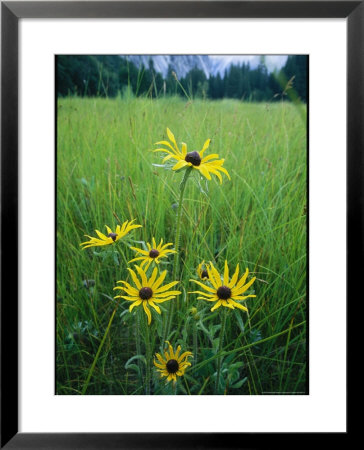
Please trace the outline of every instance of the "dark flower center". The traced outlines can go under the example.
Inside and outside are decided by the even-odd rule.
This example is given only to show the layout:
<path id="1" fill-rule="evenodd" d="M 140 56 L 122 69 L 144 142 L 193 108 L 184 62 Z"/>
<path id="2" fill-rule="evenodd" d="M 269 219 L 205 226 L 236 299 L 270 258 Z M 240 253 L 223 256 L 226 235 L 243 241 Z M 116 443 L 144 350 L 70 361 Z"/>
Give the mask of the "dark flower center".
<path id="1" fill-rule="evenodd" d="M 209 276 L 207 271 L 206 269 L 202 271 L 201 274 L 201 278 L 209 278 Z"/>
<path id="2" fill-rule="evenodd" d="M 177 372 L 179 368 L 179 364 L 178 363 L 175 359 L 172 359 L 168 361 L 166 365 L 167 371 L 171 374 L 173 374 Z"/>
<path id="3" fill-rule="evenodd" d="M 217 296 L 222 300 L 226 300 L 230 298 L 231 296 L 231 290 L 229 287 L 222 285 L 224 286 L 219 287 L 217 291 Z"/>
<path id="4" fill-rule="evenodd" d="M 142 287 L 139 291 L 139 295 L 140 299 L 144 300 L 148 300 L 149 299 L 153 296 L 153 292 L 151 288 L 149 287 Z"/>
<path id="5" fill-rule="evenodd" d="M 149 255 L 151 258 L 155 258 L 159 256 L 159 251 L 155 249 L 151 249 L 149 253 Z"/>
<path id="6" fill-rule="evenodd" d="M 109 237 L 115 242 L 117 235 L 116 233 L 109 233 L 108 236 Z"/>
<path id="7" fill-rule="evenodd" d="M 185 161 L 190 163 L 195 166 L 199 166 L 201 163 L 201 158 L 198 152 L 196 152 L 198 151 L 188 152 L 185 158 Z"/>

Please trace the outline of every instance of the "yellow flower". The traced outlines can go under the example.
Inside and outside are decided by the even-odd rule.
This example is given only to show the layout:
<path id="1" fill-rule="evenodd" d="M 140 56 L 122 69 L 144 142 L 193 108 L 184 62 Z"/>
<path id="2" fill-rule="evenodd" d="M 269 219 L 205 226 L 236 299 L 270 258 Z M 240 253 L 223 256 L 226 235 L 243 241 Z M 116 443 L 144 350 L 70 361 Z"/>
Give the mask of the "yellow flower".
<path id="1" fill-rule="evenodd" d="M 152 245 L 149 243 L 147 243 L 148 251 L 134 247 L 131 247 L 131 249 L 142 255 L 135 258 L 129 261 L 129 263 L 137 261 L 142 260 L 140 267 L 147 271 L 150 265 L 153 261 L 157 264 L 159 264 L 161 258 L 168 257 L 168 254 L 177 252 L 174 250 L 168 249 L 166 248 L 174 244 L 172 243 L 168 243 L 163 245 L 163 239 L 161 239 L 160 243 L 157 247 L 154 237 L 152 239 Z"/>
<path id="2" fill-rule="evenodd" d="M 203 280 L 207 280 L 209 277 L 207 270 L 207 265 L 205 265 L 205 261 L 204 260 L 198 265 L 197 269 L 197 273 L 200 279 Z"/>
<path id="3" fill-rule="evenodd" d="M 203 155 L 205 151 L 209 146 L 211 139 L 207 139 L 199 152 L 197 151 L 187 152 L 187 145 L 183 142 L 180 150 L 172 132 L 167 127 L 167 134 L 170 142 L 166 141 L 160 141 L 155 144 L 167 146 L 168 150 L 164 148 L 159 148 L 153 151 L 158 152 L 164 152 L 168 155 L 162 160 L 164 162 L 170 159 L 174 159 L 178 162 L 173 166 L 173 170 L 178 170 L 189 166 L 199 171 L 203 176 L 209 180 L 211 180 L 211 174 L 216 175 L 219 179 L 221 185 L 222 181 L 221 171 L 230 179 L 228 171 L 223 167 L 224 159 L 219 159 L 219 154 L 211 154 L 204 157 Z"/>
<path id="4" fill-rule="evenodd" d="M 175 353 L 170 343 L 167 341 L 169 351 L 164 351 L 164 359 L 158 352 L 156 355 L 158 362 L 154 360 L 154 364 L 157 368 L 158 372 L 161 372 L 161 377 L 167 377 L 167 382 L 172 380 L 175 384 L 178 376 L 183 376 L 185 371 L 188 366 L 191 366 L 191 364 L 187 359 L 188 357 L 193 356 L 191 352 L 187 351 L 183 353 L 179 356 L 181 349 L 180 344 L 177 348 Z"/>
<path id="5" fill-rule="evenodd" d="M 181 294 L 181 291 L 167 291 L 178 283 L 178 281 L 174 281 L 162 286 L 162 284 L 166 276 L 167 270 L 161 273 L 158 279 L 157 278 L 158 271 L 155 267 L 149 280 L 144 270 L 138 266 L 135 266 L 140 278 L 140 281 L 133 269 L 127 268 L 136 287 L 134 287 L 125 281 L 117 281 L 117 283 L 121 283 L 124 285 L 114 287 L 114 290 L 119 289 L 126 292 L 127 296 L 121 295 L 116 296 L 113 298 L 122 298 L 133 303 L 129 307 L 130 312 L 137 306 L 142 305 L 148 318 L 148 324 L 150 324 L 152 318 L 149 306 L 155 309 L 159 315 L 161 311 L 157 303 L 161 303 L 172 299 Z"/>
<path id="6" fill-rule="evenodd" d="M 249 297 L 256 297 L 256 295 L 250 295 L 242 296 L 243 293 L 248 290 L 250 286 L 254 283 L 256 277 L 252 278 L 249 282 L 245 284 L 249 273 L 248 268 L 238 282 L 239 270 L 239 263 L 237 266 L 234 274 L 229 281 L 229 271 L 227 261 L 225 261 L 223 280 L 221 280 L 221 276 L 211 262 L 207 267 L 208 274 L 212 287 L 195 280 L 190 280 L 202 287 L 207 292 L 196 291 L 188 293 L 196 293 L 203 296 L 197 298 L 217 303 L 210 309 L 213 311 L 222 306 L 232 309 L 237 308 L 248 311 L 246 307 L 236 301 L 238 300 L 244 300 Z"/>
<path id="7" fill-rule="evenodd" d="M 83 246 L 83 249 L 90 247 L 97 246 L 102 246 L 112 244 L 116 242 L 127 234 L 132 230 L 136 228 L 142 227 L 142 225 L 132 224 L 135 219 L 131 221 L 125 221 L 121 226 L 119 225 L 116 226 L 115 233 L 106 225 L 105 225 L 108 234 L 106 235 L 102 233 L 98 230 L 94 230 L 99 237 L 100 238 L 93 237 L 86 235 L 90 240 L 79 245 Z"/>

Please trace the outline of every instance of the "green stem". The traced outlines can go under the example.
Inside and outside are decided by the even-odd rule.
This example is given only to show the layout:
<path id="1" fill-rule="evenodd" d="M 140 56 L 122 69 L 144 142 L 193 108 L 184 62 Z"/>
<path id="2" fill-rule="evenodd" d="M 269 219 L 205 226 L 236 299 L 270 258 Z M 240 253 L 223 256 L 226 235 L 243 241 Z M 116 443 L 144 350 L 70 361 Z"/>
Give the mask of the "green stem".
<path id="1" fill-rule="evenodd" d="M 86 380 L 81 393 L 83 395 L 85 394 L 94 371 L 97 362 L 102 349 L 105 341 L 108 334 L 118 306 L 118 304 L 113 311 L 106 330 L 102 339 L 95 357 L 90 369 Z"/>
<path id="2" fill-rule="evenodd" d="M 117 243 L 116 246 L 117 250 L 122 257 L 123 260 L 125 265 L 125 268 L 128 267 L 128 262 L 123 251 L 121 250 L 120 245 L 117 245 L 120 243 Z"/>
<path id="3" fill-rule="evenodd" d="M 222 315 L 222 322 L 219 341 L 218 354 L 220 354 L 222 350 L 225 330 L 226 320 L 226 310 L 224 306 L 223 308 Z M 218 394 L 220 378 L 222 360 L 222 356 L 219 356 L 218 360 L 217 361 L 217 374 L 215 386 L 215 393 Z"/>
<path id="4" fill-rule="evenodd" d="M 141 351 L 140 334 L 141 330 L 140 323 L 140 317 L 139 310 L 136 315 L 136 331 L 135 329 L 136 335 L 136 347 L 137 355 L 141 355 Z M 142 368 L 140 359 L 138 358 L 137 362 L 141 376 L 142 378 Z"/>
<path id="5" fill-rule="evenodd" d="M 180 185 L 180 194 L 177 213 L 176 223 L 175 246 L 174 262 L 173 271 L 173 275 L 172 277 L 173 281 L 176 279 L 179 265 L 179 249 L 180 237 L 181 221 L 181 217 L 183 202 L 184 193 L 188 178 L 192 170 L 192 165 L 186 169 L 183 180 Z"/>
<path id="6" fill-rule="evenodd" d="M 185 189 L 187 182 L 189 176 L 192 170 L 192 165 L 186 169 L 184 176 L 180 185 L 180 193 L 177 213 L 176 222 L 176 231 L 174 244 L 176 253 L 174 255 L 174 259 L 172 279 L 174 281 L 176 281 L 179 265 L 179 246 L 180 240 L 181 220 L 183 200 Z M 163 341 L 167 338 L 170 329 L 172 324 L 173 310 L 173 302 L 170 302 L 169 306 L 167 323 L 166 324 Z M 177 307 L 179 306 L 178 297 L 177 298 Z M 177 278 L 180 279 L 180 276 Z"/>

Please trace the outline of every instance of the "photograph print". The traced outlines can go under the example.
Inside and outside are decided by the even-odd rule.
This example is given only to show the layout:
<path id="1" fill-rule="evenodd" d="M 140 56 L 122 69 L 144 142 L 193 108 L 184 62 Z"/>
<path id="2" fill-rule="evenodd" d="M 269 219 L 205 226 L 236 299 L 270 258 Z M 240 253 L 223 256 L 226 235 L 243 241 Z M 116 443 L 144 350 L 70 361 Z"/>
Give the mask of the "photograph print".
<path id="1" fill-rule="evenodd" d="M 309 394 L 308 373 L 307 293 L 308 231 L 308 55 L 56 55 L 56 327 L 55 394 L 60 395 L 305 395 Z"/>

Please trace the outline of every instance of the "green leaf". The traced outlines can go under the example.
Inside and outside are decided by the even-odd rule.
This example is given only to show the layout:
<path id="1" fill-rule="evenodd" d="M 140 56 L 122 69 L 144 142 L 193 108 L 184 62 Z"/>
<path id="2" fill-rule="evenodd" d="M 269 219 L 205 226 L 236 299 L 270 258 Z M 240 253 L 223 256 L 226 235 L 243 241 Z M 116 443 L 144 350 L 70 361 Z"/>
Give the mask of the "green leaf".
<path id="1" fill-rule="evenodd" d="M 132 361 L 139 360 L 141 360 L 146 366 L 146 359 L 144 355 L 136 355 L 127 360 L 125 367 L 126 371 L 129 367 Z"/>
<path id="2" fill-rule="evenodd" d="M 243 384 L 247 381 L 247 377 L 245 377 L 233 385 L 229 386 L 232 388 L 236 389 L 242 387 Z"/>

